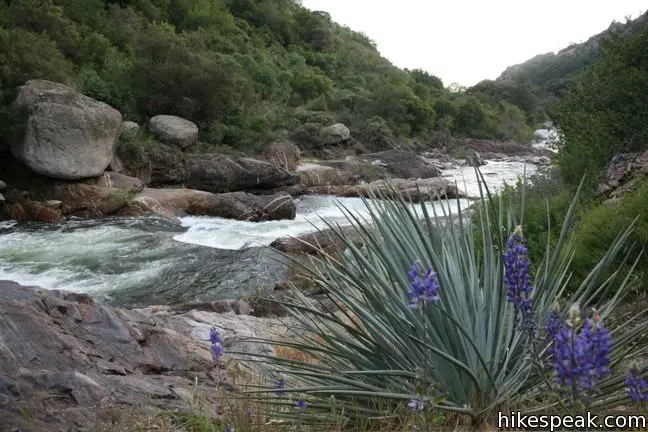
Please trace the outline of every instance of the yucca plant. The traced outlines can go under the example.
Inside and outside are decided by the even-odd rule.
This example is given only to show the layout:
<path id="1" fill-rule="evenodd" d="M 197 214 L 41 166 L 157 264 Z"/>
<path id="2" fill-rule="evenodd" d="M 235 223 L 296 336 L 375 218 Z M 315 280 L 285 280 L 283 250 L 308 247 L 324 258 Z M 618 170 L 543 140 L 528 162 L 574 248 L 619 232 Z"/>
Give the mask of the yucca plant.
<path id="1" fill-rule="evenodd" d="M 551 367 L 552 344 L 542 339 L 548 318 L 566 320 L 574 303 L 588 311 L 595 307 L 597 318 L 604 320 L 630 290 L 631 275 L 604 271 L 622 251 L 632 227 L 619 234 L 602 260 L 576 290 L 567 294 L 573 246 L 569 233 L 577 197 L 568 210 L 557 247 L 547 246 L 543 261 L 532 266 L 532 288 L 525 295 L 533 310 L 520 318 L 520 302 L 512 302 L 509 270 L 511 241 L 523 239 L 518 226 L 524 226 L 513 206 L 495 206 L 486 187 L 472 215 L 448 208 L 430 212 L 424 203 L 417 205 L 391 191 L 389 200 L 379 195 L 365 201 L 368 218 L 345 211 L 355 231 L 353 242 L 337 225 L 328 227 L 345 242 L 346 251 L 319 255 L 308 266 L 294 262 L 295 271 L 312 281 L 336 307 L 334 311 L 316 306 L 311 299 L 295 289 L 293 299 L 284 303 L 299 336 L 289 340 L 264 340 L 260 341 L 305 352 L 313 361 L 300 361 L 260 354 L 255 358 L 280 378 L 280 389 L 269 387 L 251 390 L 267 403 L 285 405 L 283 420 L 310 423 L 342 422 L 351 428 L 413 412 L 428 425 L 441 414 L 468 416 L 474 428 L 480 428 L 498 411 L 505 409 L 535 410 L 574 406 L 559 392 Z M 587 391 L 586 405 L 597 408 L 623 402 L 625 371 L 616 371 L 619 362 L 628 356 L 638 357 L 647 351 L 640 343 L 648 323 L 632 316 L 610 333 L 615 342 L 609 357 L 612 374 L 602 374 L 595 391 Z M 490 231 L 494 220 L 501 229 Z M 507 237 L 516 231 L 519 237 Z"/>

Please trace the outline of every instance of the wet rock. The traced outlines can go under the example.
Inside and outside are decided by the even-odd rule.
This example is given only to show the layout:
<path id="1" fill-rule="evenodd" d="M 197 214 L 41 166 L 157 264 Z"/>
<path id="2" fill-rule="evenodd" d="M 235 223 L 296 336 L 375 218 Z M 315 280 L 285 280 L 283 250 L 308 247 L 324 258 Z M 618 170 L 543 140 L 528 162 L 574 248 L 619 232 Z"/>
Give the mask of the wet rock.
<path id="1" fill-rule="evenodd" d="M 83 95 L 64 85 L 44 80 L 32 80 L 21 86 L 16 101 L 17 106 L 24 108 L 28 112 L 27 127 L 22 141 L 13 141 L 11 147 L 12 154 L 36 173 L 60 179 L 74 180 L 99 176 L 108 166 L 113 156 L 122 123 L 122 116 L 118 111 L 105 104 Z"/>
<path id="2" fill-rule="evenodd" d="M 6 201 L 6 200 L 3 194 L 1 192 L 0 195 L 0 205 L 4 204 Z"/>
<path id="3" fill-rule="evenodd" d="M 465 197 L 462 193 L 457 190 L 456 186 L 445 178 L 430 178 L 414 180 L 396 179 L 387 181 L 381 180 L 366 184 L 338 186 L 326 186 L 310 188 L 311 192 L 320 194 L 324 194 L 343 197 L 368 197 L 381 196 L 384 198 L 390 198 L 396 195 L 401 196 L 412 202 L 418 202 L 432 200 L 450 198 Z"/>
<path id="4" fill-rule="evenodd" d="M 346 249 L 346 244 L 342 237 L 337 233 L 330 229 L 325 229 L 309 234 L 296 237 L 285 237 L 277 239 L 270 244 L 270 247 L 274 248 L 282 252 L 294 254 L 300 254 L 304 253 L 314 255 L 322 253 L 329 253 Z M 349 239 L 357 246 L 361 246 L 362 243 L 358 234 L 357 230 L 352 227 L 343 227 L 340 232 L 345 238 Z M 287 286 L 280 286 L 279 290 L 286 290 Z"/>
<path id="5" fill-rule="evenodd" d="M 73 215 L 85 218 L 92 217 L 99 217 L 113 214 L 120 208 L 128 204 L 133 197 L 132 193 L 125 189 L 93 185 L 81 183 L 70 183 L 68 184 L 56 184 L 52 189 L 51 198 L 61 201 L 61 210 L 64 215 Z"/>
<path id="6" fill-rule="evenodd" d="M 425 179 L 439 176 L 440 172 L 435 165 L 430 163 L 420 156 L 412 152 L 397 150 L 388 151 L 364 155 L 361 158 L 370 162 L 370 163 L 378 161 L 377 165 L 385 168 L 388 175 L 394 178 L 408 179 L 413 178 Z"/>
<path id="7" fill-rule="evenodd" d="M 296 212 L 296 205 L 290 196 L 285 194 L 258 196 L 242 192 L 218 194 L 188 189 L 156 189 L 150 188 L 143 191 L 136 199 L 152 199 L 163 208 L 177 216 L 192 215 L 214 216 L 232 219 L 254 221 L 286 219 L 294 219 Z"/>
<path id="8" fill-rule="evenodd" d="M 0 191 L 3 191 L 7 189 L 7 185 L 5 181 L 0 180 Z"/>

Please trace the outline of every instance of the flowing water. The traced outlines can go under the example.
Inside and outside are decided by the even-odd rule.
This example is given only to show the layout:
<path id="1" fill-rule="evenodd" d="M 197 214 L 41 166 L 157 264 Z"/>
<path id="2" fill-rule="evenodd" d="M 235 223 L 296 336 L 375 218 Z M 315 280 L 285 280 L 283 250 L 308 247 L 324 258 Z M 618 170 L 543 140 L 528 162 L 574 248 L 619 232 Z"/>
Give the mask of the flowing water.
<path id="1" fill-rule="evenodd" d="M 13 222 L 0 222 L 0 279 L 12 280 L 22 284 L 87 293 L 115 304 L 136 305 L 169 303 L 237 297 L 270 290 L 276 282 L 286 277 L 286 267 L 280 262 L 282 257 L 267 245 L 279 237 L 302 235 L 326 226 L 324 220 L 342 225 L 347 224 L 343 209 L 362 215 L 367 213 L 360 198 L 334 198 L 326 196 L 306 196 L 297 200 L 297 219 L 255 223 L 208 217 L 184 217 L 180 225 L 156 217 L 115 218 L 87 221 L 70 221 L 58 226 L 38 224 L 17 224 Z M 481 169 L 490 188 L 497 189 L 505 182 L 513 184 L 524 171 L 524 164 L 491 162 Z M 456 180 L 459 187 L 472 197 L 480 194 L 473 168 L 466 167 L 444 171 L 444 175 Z M 439 209 L 445 205 L 467 207 L 471 202 L 465 199 L 448 203 L 436 202 L 427 205 Z M 527 174 L 535 168 L 527 165 Z"/>

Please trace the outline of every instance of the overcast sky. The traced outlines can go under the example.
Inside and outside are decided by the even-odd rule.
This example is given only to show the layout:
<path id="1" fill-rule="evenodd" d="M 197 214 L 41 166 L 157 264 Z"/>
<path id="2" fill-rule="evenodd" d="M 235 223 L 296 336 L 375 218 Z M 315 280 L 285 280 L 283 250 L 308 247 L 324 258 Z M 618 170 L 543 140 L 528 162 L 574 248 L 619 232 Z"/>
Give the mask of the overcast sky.
<path id="1" fill-rule="evenodd" d="M 397 66 L 412 69 L 421 68 L 441 78 L 445 85 L 455 82 L 469 86 L 483 79 L 494 79 L 508 66 L 522 62 L 537 54 L 560 50 L 573 42 L 580 42 L 607 28 L 614 19 L 623 22 L 626 15 L 637 16 L 648 7 L 647 0 L 540 0 L 532 2 L 520 0 L 302 0 L 302 4 L 309 9 L 328 11 L 334 21 L 366 34 L 376 42 L 381 53 Z"/>

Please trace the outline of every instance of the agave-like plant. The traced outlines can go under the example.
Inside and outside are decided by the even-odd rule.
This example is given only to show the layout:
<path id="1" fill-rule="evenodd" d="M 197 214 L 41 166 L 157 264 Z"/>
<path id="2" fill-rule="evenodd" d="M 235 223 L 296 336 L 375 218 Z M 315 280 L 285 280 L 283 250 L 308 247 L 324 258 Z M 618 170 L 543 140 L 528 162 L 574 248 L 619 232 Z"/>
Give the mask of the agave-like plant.
<path id="1" fill-rule="evenodd" d="M 470 216 L 466 211 L 451 211 L 450 206 L 430 212 L 425 203 L 416 205 L 392 190 L 388 200 L 379 194 L 365 201 L 368 218 L 345 212 L 356 233 L 351 236 L 336 226 L 328 226 L 345 243 L 346 251 L 332 254 L 323 252 L 307 266 L 294 261 L 294 268 L 321 290 L 336 307 L 324 309 L 313 304 L 313 299 L 294 289 L 292 299 L 284 303 L 299 336 L 289 340 L 266 340 L 260 341 L 305 352 L 313 361 L 308 362 L 260 354 L 255 358 L 283 380 L 280 395 L 273 386 L 252 390 L 262 401 L 286 405 L 285 419 L 311 423 L 343 420 L 349 427 L 402 414 L 406 410 L 459 413 L 470 417 L 473 427 L 479 428 L 501 409 L 544 410 L 562 403 L 548 365 L 550 351 L 539 335 L 552 310 L 565 320 L 573 303 L 585 308 L 595 307 L 603 321 L 630 290 L 631 276 L 617 271 L 604 271 L 625 248 L 632 226 L 618 236 L 604 257 L 576 290 L 568 291 L 571 259 L 575 251 L 570 233 L 578 192 L 567 214 L 557 246 L 547 244 L 544 259 L 533 267 L 533 326 L 520 327 L 516 306 L 507 300 L 504 252 L 507 246 L 507 234 L 524 225 L 513 206 L 497 205 L 484 185 L 480 201 Z M 595 408 L 622 402 L 625 371 L 615 371 L 615 366 L 626 357 L 643 355 L 647 349 L 638 342 L 648 326 L 647 322 L 632 316 L 610 333 L 616 342 L 610 356 L 612 373 L 602 378 L 586 403 Z M 411 308 L 412 274 L 408 275 L 414 263 L 434 271 L 439 299 Z M 501 230 L 490 230 L 495 221 Z"/>

